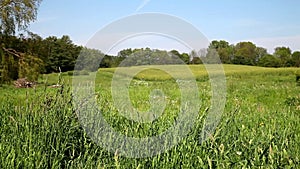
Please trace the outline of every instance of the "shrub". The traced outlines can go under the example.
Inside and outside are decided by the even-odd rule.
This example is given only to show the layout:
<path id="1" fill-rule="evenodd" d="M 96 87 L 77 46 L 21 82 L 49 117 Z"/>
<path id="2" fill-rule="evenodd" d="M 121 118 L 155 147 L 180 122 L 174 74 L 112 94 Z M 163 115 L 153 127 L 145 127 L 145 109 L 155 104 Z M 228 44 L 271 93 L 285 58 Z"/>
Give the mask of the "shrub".
<path id="1" fill-rule="evenodd" d="M 89 75 L 89 72 L 86 70 L 82 70 L 81 72 L 80 70 L 80 75 Z"/>
<path id="2" fill-rule="evenodd" d="M 69 76 L 73 76 L 73 71 L 68 71 L 67 74 Z"/>

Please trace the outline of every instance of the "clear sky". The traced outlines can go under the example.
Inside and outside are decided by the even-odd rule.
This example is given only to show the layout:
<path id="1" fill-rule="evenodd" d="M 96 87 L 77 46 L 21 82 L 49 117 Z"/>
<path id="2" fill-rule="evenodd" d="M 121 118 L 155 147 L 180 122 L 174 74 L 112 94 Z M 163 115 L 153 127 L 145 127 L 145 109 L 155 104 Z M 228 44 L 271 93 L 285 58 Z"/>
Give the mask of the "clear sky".
<path id="1" fill-rule="evenodd" d="M 92 36 L 103 27 L 116 20 L 133 14 L 149 12 L 155 12 L 173 15 L 178 17 L 192 24 L 198 29 L 210 40 L 219 39 L 223 39 L 231 43 L 243 41 L 251 41 L 258 45 L 266 48 L 272 53 L 274 48 L 280 46 L 288 46 L 293 50 L 300 50 L 300 0 L 245 0 L 241 1 L 237 0 L 130 0 L 124 1 L 118 0 L 43 0 L 39 9 L 37 21 L 31 24 L 29 30 L 42 36 L 43 37 L 69 35 L 75 44 L 85 45 Z"/>

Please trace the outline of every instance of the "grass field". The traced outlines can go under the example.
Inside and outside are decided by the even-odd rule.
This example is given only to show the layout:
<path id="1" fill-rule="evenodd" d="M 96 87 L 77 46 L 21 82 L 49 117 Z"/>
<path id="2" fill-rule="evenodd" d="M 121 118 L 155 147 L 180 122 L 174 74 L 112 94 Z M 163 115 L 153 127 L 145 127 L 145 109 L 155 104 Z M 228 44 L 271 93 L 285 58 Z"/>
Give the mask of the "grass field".
<path id="1" fill-rule="evenodd" d="M 224 65 L 226 77 L 227 92 L 225 109 L 220 122 L 215 131 L 203 144 L 199 140 L 205 115 L 210 106 L 211 88 L 209 79 L 203 66 L 190 66 L 191 72 L 195 75 L 198 87 L 201 105 L 195 124 L 192 129 L 183 140 L 169 150 L 152 157 L 142 158 L 129 158 L 121 156 L 118 152 L 110 152 L 93 142 L 80 124 L 72 102 L 71 87 L 72 77 L 65 73 L 60 74 L 64 88 L 50 88 L 46 86 L 58 83 L 59 74 L 44 75 L 40 80 L 40 85 L 34 89 L 16 89 L 12 86 L 4 85 L 0 89 L 0 168 L 300 168 L 300 86 L 297 85 L 295 75 L 297 68 L 267 68 L 232 65 Z M 114 105 L 111 93 L 111 81 L 116 69 L 100 69 L 96 76 L 95 97 L 105 119 L 117 131 L 129 137 L 141 138 L 158 135 L 168 130 L 176 120 L 180 107 L 180 91 L 176 82 L 170 75 L 159 70 L 159 66 L 152 66 L 150 70 L 146 68 L 133 78 L 128 89 L 131 103 L 139 111 L 148 111 L 151 107 L 151 91 L 158 89 L 164 92 L 166 106 L 161 116 L 152 122 L 140 123 L 132 121 L 120 115 Z M 179 71 L 174 73 L 179 77 L 185 79 L 185 74 Z M 131 73 L 128 69 L 121 71 L 124 77 Z M 81 77 L 85 79 L 89 79 L 86 75 Z M 137 69 L 141 68 L 133 67 L 129 69 Z M 215 73 L 219 73 L 217 69 Z"/>

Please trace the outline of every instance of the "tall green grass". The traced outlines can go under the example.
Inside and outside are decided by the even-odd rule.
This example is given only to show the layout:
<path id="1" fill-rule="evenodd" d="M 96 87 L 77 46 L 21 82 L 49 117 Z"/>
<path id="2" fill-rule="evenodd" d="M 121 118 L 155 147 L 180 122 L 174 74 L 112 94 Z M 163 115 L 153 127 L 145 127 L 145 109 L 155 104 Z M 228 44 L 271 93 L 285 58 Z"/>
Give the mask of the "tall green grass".
<path id="1" fill-rule="evenodd" d="M 187 137 L 176 146 L 169 150 L 153 157 L 136 159 L 123 157 L 116 153 L 108 152 L 103 148 L 94 143 L 86 133 L 80 124 L 72 104 L 71 85 L 71 77 L 66 74 L 61 75 L 65 83 L 64 88 L 48 88 L 43 85 L 34 89 L 16 89 L 10 86 L 0 87 L 0 168 L 300 168 L 300 88 L 295 81 L 294 68 L 288 69 L 270 69 L 255 67 L 225 65 L 227 85 L 227 102 L 222 118 L 215 132 L 202 144 L 199 140 L 205 115 L 210 106 L 210 85 L 204 67 L 190 66 L 196 77 L 200 96 L 199 101 L 202 105 L 194 127 Z M 97 73 L 96 84 L 96 98 L 106 120 L 117 131 L 132 137 L 141 137 L 157 135 L 169 128 L 177 114 L 180 103 L 180 92 L 176 83 L 170 76 L 156 69 L 146 70 L 136 75 L 130 86 L 129 91 L 131 102 L 138 110 L 144 111 L 150 108 L 149 95 L 152 89 L 160 89 L 165 92 L 167 105 L 166 111 L 160 118 L 150 123 L 139 124 L 120 116 L 114 106 L 110 91 L 110 83 L 115 69 L 102 69 Z M 58 76 L 54 74 L 45 77 L 41 80 L 50 84 L 57 84 Z"/>

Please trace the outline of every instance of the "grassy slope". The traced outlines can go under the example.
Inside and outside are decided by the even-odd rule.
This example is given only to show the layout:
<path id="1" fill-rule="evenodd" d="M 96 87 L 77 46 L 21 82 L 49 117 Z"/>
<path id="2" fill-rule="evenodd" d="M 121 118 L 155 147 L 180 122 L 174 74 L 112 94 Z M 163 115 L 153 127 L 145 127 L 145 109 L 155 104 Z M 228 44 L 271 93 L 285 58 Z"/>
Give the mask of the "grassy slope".
<path id="1" fill-rule="evenodd" d="M 85 134 L 72 110 L 71 99 L 66 86 L 61 95 L 61 89 L 52 89 L 40 87 L 35 90 L 31 89 L 14 89 L 8 86 L 0 88 L 0 168 L 28 168 L 89 167 L 144 168 L 148 167 L 155 168 L 172 168 L 182 166 L 186 168 L 233 168 L 256 168 L 260 167 L 267 168 L 300 168 L 300 109 L 300 87 L 296 85 L 294 73 L 297 68 L 279 69 L 229 65 L 224 65 L 227 83 L 227 101 L 222 120 L 213 136 L 203 144 L 199 144 L 199 135 L 201 131 L 202 120 L 198 119 L 196 125 L 187 138 L 182 141 L 179 145 L 166 152 L 151 158 L 141 159 L 128 159 L 106 151 L 92 142 Z M 166 109 L 167 113 L 154 123 L 144 124 L 128 123 L 128 120 L 121 117 L 114 111 L 109 90 L 111 78 L 115 69 L 101 69 L 95 83 L 100 85 L 96 88 L 99 103 L 109 123 L 114 125 L 115 129 L 130 136 L 142 137 L 161 133 L 170 127 L 163 122 L 171 119 L 178 107 L 180 94 L 170 76 L 156 69 L 139 73 L 131 84 L 132 86 L 129 90 L 132 104 L 142 111 L 149 108 L 148 96 L 152 88 L 158 88 L 164 91 L 168 97 Z M 203 105 L 199 112 L 199 118 L 209 106 L 210 86 L 203 66 L 189 66 L 196 77 Z M 56 84 L 58 79 L 56 74 L 44 76 L 49 84 Z M 70 85 L 71 77 L 63 74 L 63 80 Z M 184 77 L 183 73 L 179 71 L 178 76 Z M 147 85 L 139 83 L 142 79 Z M 123 71 L 125 76 L 129 71 Z M 130 69 L 138 69 L 134 67 Z"/>
<path id="2" fill-rule="evenodd" d="M 299 72 L 299 68 L 268 68 L 252 66 L 236 65 L 228 65 L 224 64 L 223 67 L 225 71 L 226 76 L 230 76 L 234 75 L 239 76 L 250 74 L 248 75 L 273 75 L 271 74 L 280 75 L 287 75 L 294 76 L 295 72 Z M 121 74 L 127 75 L 135 71 L 144 69 L 146 70 L 139 73 L 134 79 L 147 80 L 169 80 L 173 78 L 169 74 L 165 73 L 160 70 L 161 66 L 153 66 L 147 67 L 149 66 L 144 66 L 125 68 L 119 68 Z M 185 78 L 186 74 L 183 70 L 185 70 L 185 68 L 189 68 L 196 78 L 197 79 L 201 79 L 207 75 L 206 69 L 204 65 L 193 65 L 185 66 L 171 65 L 164 66 L 168 70 L 172 70 L 175 75 L 179 77 Z M 40 80 L 41 83 L 46 83 L 50 85 L 57 84 L 58 80 L 58 74 L 53 73 L 48 75 L 43 75 Z M 99 71 L 96 81 L 102 78 L 101 76 L 106 77 L 110 77 L 118 68 L 101 68 Z M 62 78 L 65 84 L 71 84 L 72 75 L 70 77 L 67 72 L 62 74 Z M 219 69 L 211 73 L 220 72 Z M 211 65 L 212 69 L 213 70 L 214 65 Z"/>

